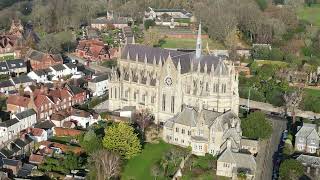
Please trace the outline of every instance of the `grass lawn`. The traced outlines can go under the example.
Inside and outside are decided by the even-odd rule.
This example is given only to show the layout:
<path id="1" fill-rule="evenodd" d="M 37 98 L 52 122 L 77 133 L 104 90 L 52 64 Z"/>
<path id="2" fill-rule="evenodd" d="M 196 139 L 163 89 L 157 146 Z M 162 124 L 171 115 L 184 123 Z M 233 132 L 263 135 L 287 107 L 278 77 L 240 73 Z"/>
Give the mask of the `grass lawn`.
<path id="1" fill-rule="evenodd" d="M 306 6 L 298 10 L 298 15 L 299 19 L 305 20 L 311 23 L 316 26 L 320 26 L 320 4 L 315 4 L 310 7 Z"/>
<path id="2" fill-rule="evenodd" d="M 54 136 L 49 139 L 50 141 L 59 143 L 64 144 L 70 143 L 71 140 L 75 138 L 74 137 L 68 136 Z"/>
<path id="3" fill-rule="evenodd" d="M 314 97 L 320 98 L 320 89 L 312 89 L 306 88 L 305 90 L 304 88 L 305 95 L 312 95 Z"/>
<path id="4" fill-rule="evenodd" d="M 267 60 L 255 60 L 255 61 L 258 65 L 262 65 L 269 64 L 275 65 L 283 67 L 287 66 L 289 64 L 286 62 L 281 61 Z"/>
<path id="5" fill-rule="evenodd" d="M 188 49 L 195 49 L 196 47 L 196 39 L 188 38 L 180 39 L 182 38 L 168 38 L 164 39 L 165 42 L 160 46 L 163 48 L 171 48 Z M 224 49 L 224 47 L 221 43 L 208 39 L 203 39 L 202 42 L 203 49 L 206 48 L 207 43 L 209 44 L 209 48 L 212 49 Z"/>
<path id="6" fill-rule="evenodd" d="M 146 144 L 141 154 L 129 160 L 124 168 L 124 170 L 122 174 L 121 175 L 121 179 L 128 180 L 132 179 L 137 180 L 150 180 L 154 179 L 154 178 L 151 173 L 151 167 L 169 150 L 174 146 L 165 143 L 161 141 L 157 144 Z M 156 179 L 161 179 L 161 176 Z"/>

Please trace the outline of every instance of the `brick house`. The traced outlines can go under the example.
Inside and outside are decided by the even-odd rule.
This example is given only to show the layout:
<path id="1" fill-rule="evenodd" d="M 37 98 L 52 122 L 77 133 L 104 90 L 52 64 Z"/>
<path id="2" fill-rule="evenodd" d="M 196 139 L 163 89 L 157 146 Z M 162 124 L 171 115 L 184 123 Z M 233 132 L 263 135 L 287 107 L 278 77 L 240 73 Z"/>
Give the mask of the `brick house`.
<path id="1" fill-rule="evenodd" d="M 26 60 L 30 62 L 31 69 L 34 70 L 45 69 L 58 64 L 63 64 L 63 60 L 61 55 L 59 54 L 51 54 L 45 53 L 35 50 L 31 50 L 27 53 L 26 58 Z"/>
<path id="2" fill-rule="evenodd" d="M 80 104 L 84 103 L 87 99 L 86 92 L 85 90 L 79 87 L 72 85 L 68 85 L 66 86 L 69 91 L 72 95 L 73 96 L 72 99 L 72 105 L 76 104 Z"/>
<path id="3" fill-rule="evenodd" d="M 9 111 L 13 113 L 17 112 L 21 112 L 26 110 L 30 107 L 32 106 L 31 103 L 30 98 L 22 96 L 16 95 L 12 95 L 8 97 L 7 102 L 7 111 Z"/>
<path id="4" fill-rule="evenodd" d="M 103 42 L 99 40 L 93 39 L 89 40 L 83 40 L 79 41 L 78 45 L 76 49 L 76 55 L 83 58 L 93 61 L 98 61 L 110 59 L 112 58 L 110 54 L 109 47 L 105 46 Z"/>

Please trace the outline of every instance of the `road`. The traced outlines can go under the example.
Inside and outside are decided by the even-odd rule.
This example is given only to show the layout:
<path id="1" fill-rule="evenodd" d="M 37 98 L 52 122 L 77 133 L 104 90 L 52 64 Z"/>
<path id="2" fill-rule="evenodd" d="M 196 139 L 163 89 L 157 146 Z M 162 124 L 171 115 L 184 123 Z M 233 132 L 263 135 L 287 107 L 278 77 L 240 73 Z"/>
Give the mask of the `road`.
<path id="1" fill-rule="evenodd" d="M 263 111 L 272 112 L 284 113 L 284 109 L 281 107 L 275 107 L 272 105 L 268 103 L 266 103 L 255 101 L 250 100 L 249 104 L 250 108 L 255 108 L 263 110 Z M 320 114 L 319 113 L 315 113 L 310 111 L 305 111 L 297 109 L 296 112 L 295 111 L 297 117 L 310 118 L 314 118 L 315 116 L 318 120 L 320 118 Z M 248 102 L 248 100 L 246 99 L 240 98 L 239 105 L 243 105 L 247 106 Z M 289 116 L 291 113 L 292 112 L 288 112 Z"/>
<path id="2" fill-rule="evenodd" d="M 267 140 L 261 142 L 259 148 L 260 150 L 258 154 L 256 159 L 257 161 L 257 169 L 256 180 L 270 180 L 272 179 L 273 167 L 273 158 L 278 149 L 278 146 L 280 142 L 282 133 L 287 127 L 287 121 L 284 119 L 274 116 L 267 115 L 268 120 L 272 121 L 273 131 L 271 136 L 272 137 Z"/>
<path id="3" fill-rule="evenodd" d="M 102 66 L 92 63 L 90 63 L 88 67 L 98 72 L 106 72 L 110 73 L 111 71 L 111 69 L 106 67 Z M 69 53 L 70 54 L 67 54 L 68 57 L 73 60 L 77 60 L 80 63 L 85 65 L 87 64 L 85 59 L 83 59 L 74 55 Z"/>

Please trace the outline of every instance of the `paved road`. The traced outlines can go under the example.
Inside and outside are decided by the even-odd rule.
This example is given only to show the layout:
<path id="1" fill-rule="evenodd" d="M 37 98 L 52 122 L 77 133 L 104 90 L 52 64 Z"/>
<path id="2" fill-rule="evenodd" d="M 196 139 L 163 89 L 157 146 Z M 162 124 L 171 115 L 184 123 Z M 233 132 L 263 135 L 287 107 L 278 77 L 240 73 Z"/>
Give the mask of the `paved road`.
<path id="1" fill-rule="evenodd" d="M 272 122 L 273 130 L 272 137 L 267 140 L 263 141 L 260 145 L 260 150 L 257 156 L 257 171 L 256 180 L 270 180 L 272 179 L 273 167 L 273 157 L 275 153 L 278 149 L 278 146 L 280 142 L 282 133 L 287 127 L 287 121 L 284 119 L 274 116 L 269 116 L 268 114 L 267 118 Z"/>
<path id="2" fill-rule="evenodd" d="M 272 105 L 268 103 L 259 102 L 250 100 L 249 104 L 250 108 L 255 108 L 270 112 L 273 112 L 284 113 L 284 109 L 281 107 L 275 107 Z M 296 116 L 306 118 L 312 118 L 316 117 L 317 119 L 320 118 L 320 114 L 319 113 L 315 113 L 310 111 L 305 111 L 297 109 L 296 112 Z M 247 105 L 248 102 L 247 99 L 240 98 L 239 104 L 242 105 Z M 288 112 L 289 116 L 291 113 L 292 112 Z"/>
<path id="3" fill-rule="evenodd" d="M 98 72 L 111 72 L 111 69 L 106 67 L 91 63 L 90 63 L 88 67 Z M 67 54 L 68 57 L 74 60 L 76 60 L 80 63 L 85 65 L 87 64 L 85 59 L 80 58 L 72 54 Z"/>

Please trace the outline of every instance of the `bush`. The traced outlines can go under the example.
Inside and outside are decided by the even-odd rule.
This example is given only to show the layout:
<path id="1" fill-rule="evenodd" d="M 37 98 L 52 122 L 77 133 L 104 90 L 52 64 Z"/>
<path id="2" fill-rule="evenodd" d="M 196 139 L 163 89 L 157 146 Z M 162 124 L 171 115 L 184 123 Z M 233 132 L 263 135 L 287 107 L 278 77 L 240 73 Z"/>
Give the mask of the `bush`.
<path id="1" fill-rule="evenodd" d="M 154 21 L 149 19 L 144 21 L 144 26 L 147 31 L 151 26 L 155 26 L 156 25 Z"/>
<path id="2" fill-rule="evenodd" d="M 241 127 L 243 131 L 243 136 L 254 139 L 266 139 L 270 137 L 272 133 L 272 127 L 271 123 L 267 120 L 264 113 L 260 112 L 253 112 L 255 113 L 250 113 L 247 118 L 245 118 L 242 120 Z"/>

